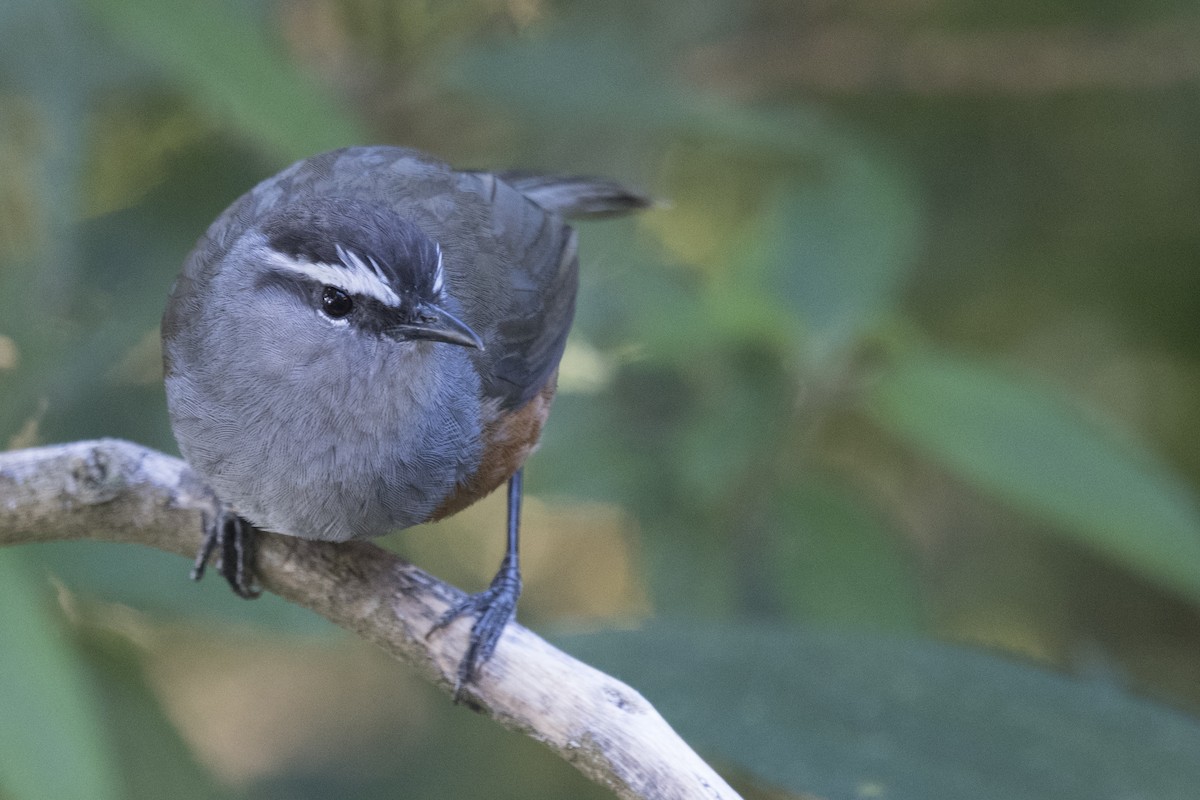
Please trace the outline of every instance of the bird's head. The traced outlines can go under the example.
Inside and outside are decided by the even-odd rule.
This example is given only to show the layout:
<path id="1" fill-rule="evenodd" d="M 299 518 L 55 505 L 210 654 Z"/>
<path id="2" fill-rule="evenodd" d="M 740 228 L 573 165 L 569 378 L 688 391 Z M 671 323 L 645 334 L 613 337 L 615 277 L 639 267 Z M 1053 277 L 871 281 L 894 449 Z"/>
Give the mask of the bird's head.
<path id="1" fill-rule="evenodd" d="M 450 291 L 441 247 L 419 227 L 385 204 L 360 202 L 352 198 L 320 198 L 274 210 L 255 228 L 258 235 L 248 254 L 255 270 L 254 285 L 257 290 L 280 290 L 299 304 L 299 313 L 310 314 L 323 325 L 345 329 L 349 334 L 405 341 L 434 341 L 482 350 L 485 346 L 479 335 L 451 311 Z"/>

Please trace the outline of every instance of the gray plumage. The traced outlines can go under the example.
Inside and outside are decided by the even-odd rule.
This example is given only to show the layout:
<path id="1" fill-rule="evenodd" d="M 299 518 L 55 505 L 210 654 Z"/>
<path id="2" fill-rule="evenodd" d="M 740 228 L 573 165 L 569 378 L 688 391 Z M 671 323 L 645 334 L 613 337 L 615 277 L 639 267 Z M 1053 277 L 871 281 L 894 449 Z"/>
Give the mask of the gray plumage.
<path id="1" fill-rule="evenodd" d="M 338 150 L 300 161 L 246 193 L 213 223 L 186 260 L 162 319 L 166 384 L 172 425 L 184 456 L 233 510 L 261 529 L 310 538 L 336 540 L 371 537 L 424 521 L 481 465 L 483 425 L 499 411 L 521 408 L 551 380 L 561 357 L 573 314 L 578 272 L 575 237 L 561 215 L 599 215 L 645 207 L 645 200 L 607 182 L 526 176 L 509 180 L 484 172 L 460 172 L 413 150 L 389 146 Z M 351 325 L 320 316 L 320 295 L 292 272 L 271 265 L 290 259 L 314 277 L 334 273 L 349 259 L 360 268 L 362 291 L 353 298 L 362 312 Z M 387 335 L 389 319 L 418 318 L 435 300 L 451 319 L 464 323 L 483 341 L 483 350 L 435 341 L 403 341 Z"/>

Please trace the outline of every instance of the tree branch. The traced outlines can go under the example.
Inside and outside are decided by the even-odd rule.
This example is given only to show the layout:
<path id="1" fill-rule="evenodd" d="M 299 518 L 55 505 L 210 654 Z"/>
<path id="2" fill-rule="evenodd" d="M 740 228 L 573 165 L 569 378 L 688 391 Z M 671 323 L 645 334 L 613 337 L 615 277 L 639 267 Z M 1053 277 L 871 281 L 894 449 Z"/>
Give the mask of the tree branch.
<path id="1" fill-rule="evenodd" d="M 510 729 L 524 733 L 545 744 L 587 776 L 624 798 L 739 798 L 726 782 L 689 748 L 645 699 L 630 687 L 562 653 L 525 628 L 512 623 L 476 683 L 463 688 L 463 701 Z M 200 514 L 214 510 L 214 497 L 182 461 L 126 441 L 100 440 L 0 453 L 0 545 L 70 539 L 91 539 L 142 544 L 190 557 L 200 544 Z M 262 535 L 257 554 L 258 575 L 265 588 L 369 639 L 451 694 L 470 623 L 467 619 L 427 639 L 430 628 L 462 593 L 387 551 L 368 543 L 330 544 L 277 535 Z"/>

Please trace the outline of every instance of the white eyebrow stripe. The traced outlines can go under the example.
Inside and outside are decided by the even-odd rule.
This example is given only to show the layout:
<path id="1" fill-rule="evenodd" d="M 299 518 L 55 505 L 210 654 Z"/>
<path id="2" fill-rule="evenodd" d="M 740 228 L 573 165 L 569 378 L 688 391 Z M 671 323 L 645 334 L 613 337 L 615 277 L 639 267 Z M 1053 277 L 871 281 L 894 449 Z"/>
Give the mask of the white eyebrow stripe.
<path id="1" fill-rule="evenodd" d="M 437 255 L 437 262 L 432 290 L 435 295 L 440 294 L 444 287 L 444 271 L 443 266 L 442 251 L 439 244 L 435 243 Z"/>
<path id="2" fill-rule="evenodd" d="M 383 278 L 377 264 L 372 261 L 374 269 L 360 258 L 338 246 L 338 255 L 344 259 L 342 266 L 301 261 L 276 252 L 270 253 L 269 260 L 272 265 L 309 278 L 323 284 L 339 287 L 348 293 L 372 298 L 388 306 L 399 307 L 401 303 L 399 297 Z"/>
<path id="3" fill-rule="evenodd" d="M 365 261 L 355 253 L 349 251 L 339 244 L 335 244 L 335 250 L 339 258 L 343 264 L 352 269 L 370 270 L 376 276 L 382 280 L 386 280 L 379 265 L 373 258 L 368 256 Z"/>

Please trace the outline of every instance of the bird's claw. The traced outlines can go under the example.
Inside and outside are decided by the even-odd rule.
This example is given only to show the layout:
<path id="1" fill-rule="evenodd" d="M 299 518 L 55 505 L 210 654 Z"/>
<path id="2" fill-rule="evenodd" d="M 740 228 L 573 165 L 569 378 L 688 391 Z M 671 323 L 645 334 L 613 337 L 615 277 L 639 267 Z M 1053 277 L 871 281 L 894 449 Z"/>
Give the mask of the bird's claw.
<path id="1" fill-rule="evenodd" d="M 247 599 L 257 598 L 261 593 L 256 580 L 254 568 L 257 528 L 227 508 L 222 507 L 214 516 L 204 516 L 204 540 L 197 554 L 191 573 L 192 580 L 199 581 L 204 576 L 208 560 L 214 551 L 220 552 L 216 567 L 238 596 Z"/>
<path id="2" fill-rule="evenodd" d="M 488 588 L 481 592 L 468 596 L 446 612 L 431 628 L 427 637 L 432 635 L 460 617 L 469 615 L 476 618 L 470 632 L 467 650 L 459 664 L 455 692 L 456 702 L 464 685 L 475 680 L 481 667 L 491 658 L 507 624 L 514 618 L 518 599 L 521 591 L 521 578 L 516 566 L 507 560 Z"/>

